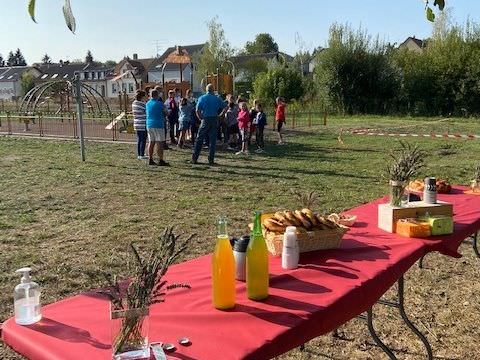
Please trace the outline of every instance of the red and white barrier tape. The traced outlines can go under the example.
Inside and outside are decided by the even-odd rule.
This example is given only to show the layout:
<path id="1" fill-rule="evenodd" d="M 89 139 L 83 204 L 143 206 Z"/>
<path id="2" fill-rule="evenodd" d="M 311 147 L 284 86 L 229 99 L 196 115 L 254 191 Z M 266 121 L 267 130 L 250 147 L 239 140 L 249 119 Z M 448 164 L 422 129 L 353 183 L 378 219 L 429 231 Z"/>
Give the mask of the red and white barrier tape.
<path id="1" fill-rule="evenodd" d="M 396 137 L 406 137 L 429 138 L 434 138 L 455 139 L 476 140 L 480 140 L 480 135 L 466 134 L 424 134 L 402 133 L 383 133 L 379 132 L 379 133 L 374 132 L 362 131 L 351 131 L 346 133 L 357 135 L 373 136 Z"/>

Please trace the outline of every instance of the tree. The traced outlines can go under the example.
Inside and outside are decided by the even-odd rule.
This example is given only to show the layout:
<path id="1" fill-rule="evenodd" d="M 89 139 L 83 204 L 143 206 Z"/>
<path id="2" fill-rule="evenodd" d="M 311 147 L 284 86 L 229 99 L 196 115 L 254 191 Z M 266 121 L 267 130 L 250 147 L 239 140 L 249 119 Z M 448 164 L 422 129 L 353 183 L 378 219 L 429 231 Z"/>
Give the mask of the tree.
<path id="1" fill-rule="evenodd" d="M 27 71 L 23 73 L 20 79 L 21 83 L 22 91 L 22 95 L 24 96 L 35 86 L 34 81 L 34 76 L 29 72 Z"/>
<path id="2" fill-rule="evenodd" d="M 108 60 L 103 63 L 104 67 L 110 68 L 114 68 L 117 64 L 117 62 L 113 60 Z"/>
<path id="3" fill-rule="evenodd" d="M 45 54 L 42 58 L 42 63 L 45 64 L 51 64 L 52 62 L 50 56 L 47 54 Z"/>
<path id="4" fill-rule="evenodd" d="M 4 67 L 4 60 L 1 54 L 0 55 L 0 67 Z"/>
<path id="5" fill-rule="evenodd" d="M 245 94 L 253 91 L 253 84 L 256 78 L 259 73 L 263 73 L 268 71 L 268 63 L 266 59 L 258 58 L 256 59 L 252 59 L 244 63 L 237 66 L 237 74 L 240 74 L 240 79 L 236 83 L 236 89 L 239 94 Z"/>
<path id="6" fill-rule="evenodd" d="M 272 64 L 267 72 L 258 74 L 253 85 L 255 97 L 261 100 L 265 104 L 273 104 L 276 98 L 280 96 L 284 98 L 288 101 L 296 100 L 300 100 L 305 93 L 303 78 L 298 70 L 290 68 L 277 64 Z"/>
<path id="7" fill-rule="evenodd" d="M 85 63 L 89 64 L 94 62 L 92 61 L 94 61 L 93 56 L 90 50 L 88 50 L 85 58 Z"/>
<path id="8" fill-rule="evenodd" d="M 198 57 L 198 72 L 203 76 L 206 74 L 216 73 L 217 69 L 225 73 L 226 73 L 230 70 L 229 65 L 226 61 L 233 55 L 233 51 L 227 39 L 226 39 L 223 27 L 218 21 L 218 17 L 215 17 L 206 24 L 209 30 L 209 39 L 204 48 L 202 53 Z"/>
<path id="9" fill-rule="evenodd" d="M 13 66 L 26 66 L 27 64 L 25 59 L 19 48 L 17 48 L 17 49 L 14 56 L 15 56 L 15 65 Z"/>
<path id="10" fill-rule="evenodd" d="M 321 52 L 317 56 L 314 76 L 317 87 L 319 98 L 325 106 L 332 106 L 335 110 L 350 113 L 384 113 L 391 109 L 400 87 L 400 71 L 393 63 L 388 55 L 391 48 L 378 40 L 372 41 L 371 37 L 362 29 L 354 31 L 347 25 L 334 24 L 330 29 L 328 48 Z"/>
<path id="11" fill-rule="evenodd" d="M 15 66 L 16 62 L 16 58 L 14 53 L 11 51 L 10 50 L 8 57 L 6 65 L 9 66 Z"/>
<path id="12" fill-rule="evenodd" d="M 271 35 L 267 33 L 261 33 L 256 35 L 254 42 L 247 42 L 245 46 L 245 52 L 248 54 L 262 54 L 278 52 L 279 50 L 278 44 L 276 43 Z"/>

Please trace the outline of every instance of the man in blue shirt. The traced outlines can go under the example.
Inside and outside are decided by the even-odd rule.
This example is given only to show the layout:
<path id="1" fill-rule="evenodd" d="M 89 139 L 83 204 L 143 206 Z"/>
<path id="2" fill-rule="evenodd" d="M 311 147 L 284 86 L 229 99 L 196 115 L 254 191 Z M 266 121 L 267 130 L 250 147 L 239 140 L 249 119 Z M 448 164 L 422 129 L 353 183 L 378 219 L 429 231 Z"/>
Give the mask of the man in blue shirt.
<path id="1" fill-rule="evenodd" d="M 214 94 L 214 88 L 212 84 L 208 84 L 206 88 L 206 94 L 200 97 L 197 103 L 196 113 L 201 122 L 201 123 L 195 143 L 192 159 L 192 164 L 197 164 L 204 141 L 208 136 L 209 142 L 209 154 L 208 159 L 210 165 L 214 165 L 217 131 L 219 123 L 219 118 L 225 114 L 226 107 L 223 101 Z"/>
<path id="2" fill-rule="evenodd" d="M 156 90 L 151 90 L 151 98 L 146 105 L 146 125 L 149 141 L 148 153 L 149 157 L 149 165 L 168 166 L 170 165 L 164 161 L 163 157 L 165 138 L 165 116 L 167 112 L 162 101 L 159 98 L 159 92 Z M 160 160 L 158 164 L 153 161 L 153 156 L 155 145 L 157 145 L 157 153 Z"/>

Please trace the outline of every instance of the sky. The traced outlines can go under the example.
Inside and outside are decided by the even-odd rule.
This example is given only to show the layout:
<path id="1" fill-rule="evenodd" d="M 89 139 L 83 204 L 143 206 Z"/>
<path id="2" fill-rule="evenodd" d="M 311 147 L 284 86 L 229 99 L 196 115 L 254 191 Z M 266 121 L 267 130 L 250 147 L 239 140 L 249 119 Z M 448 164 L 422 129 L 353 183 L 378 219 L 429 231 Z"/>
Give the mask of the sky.
<path id="1" fill-rule="evenodd" d="M 28 63 L 39 62 L 46 52 L 54 61 L 84 59 L 87 50 L 91 50 L 95 59 L 100 61 L 113 60 L 118 61 L 137 52 L 140 58 L 156 56 L 157 50 L 161 53 L 169 46 L 204 43 L 208 38 L 206 22 L 216 16 L 223 25 L 226 36 L 234 48 L 240 49 L 258 33 L 265 32 L 270 33 L 278 43 L 281 51 L 294 55 L 299 49 L 299 45 L 295 40 L 298 33 L 306 50 L 326 45 L 330 25 L 335 22 L 348 23 L 354 28 L 361 27 L 391 43 L 400 43 L 409 36 L 424 38 L 431 34 L 432 26 L 425 18 L 423 0 L 245 0 L 234 2 L 208 0 L 158 1 L 146 0 L 139 1 L 123 0 L 71 0 L 73 12 L 76 18 L 77 30 L 75 35 L 69 32 L 64 22 L 62 10 L 63 0 L 38 0 L 36 13 L 37 25 L 31 21 L 26 9 L 28 0 L 0 0 L 0 53 L 5 58 L 10 50 L 21 49 Z M 447 5 L 455 22 L 464 23 L 467 18 L 480 22 L 480 2 L 469 0 L 447 0 Z"/>

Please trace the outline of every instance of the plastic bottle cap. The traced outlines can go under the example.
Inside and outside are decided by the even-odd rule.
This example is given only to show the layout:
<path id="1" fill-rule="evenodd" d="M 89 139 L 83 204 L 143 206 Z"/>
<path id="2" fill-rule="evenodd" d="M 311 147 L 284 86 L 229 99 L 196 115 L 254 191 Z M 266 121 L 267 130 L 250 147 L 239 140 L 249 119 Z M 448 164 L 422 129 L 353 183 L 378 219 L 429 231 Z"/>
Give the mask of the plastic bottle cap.
<path id="1" fill-rule="evenodd" d="M 30 276 L 31 268 L 27 267 L 26 267 L 19 269 L 14 272 L 19 273 L 21 273 L 22 274 L 21 283 L 26 283 L 30 282 Z"/>

